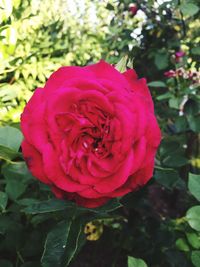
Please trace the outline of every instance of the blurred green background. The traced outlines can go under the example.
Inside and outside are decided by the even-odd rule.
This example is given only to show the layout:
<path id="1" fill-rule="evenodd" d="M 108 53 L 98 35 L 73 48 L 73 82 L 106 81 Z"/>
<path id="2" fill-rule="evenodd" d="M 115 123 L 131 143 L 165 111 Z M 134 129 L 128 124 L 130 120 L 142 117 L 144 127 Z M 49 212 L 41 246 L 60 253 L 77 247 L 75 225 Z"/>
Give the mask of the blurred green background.
<path id="1" fill-rule="evenodd" d="M 31 176 L 21 155 L 20 146 L 22 136 L 19 127 L 20 115 L 26 103 L 37 87 L 43 87 L 50 74 L 61 66 L 68 65 L 84 65 L 91 64 L 103 59 L 114 65 L 122 58 L 121 67 L 133 67 L 140 77 L 146 77 L 155 105 L 155 112 L 162 131 L 162 142 L 157 154 L 154 176 L 146 186 L 137 192 L 133 192 L 122 199 L 123 207 L 115 213 L 107 214 L 107 220 L 90 215 L 90 222 L 96 218 L 95 226 L 89 222 L 88 231 L 95 228 L 96 234 L 84 235 L 80 245 L 76 243 L 73 251 L 76 229 L 72 229 L 71 240 L 65 240 L 71 249 L 65 252 L 65 257 L 71 258 L 75 255 L 75 259 L 70 263 L 70 267 L 127 267 L 146 267 L 145 262 L 127 256 L 144 259 L 149 267 L 200 267 L 200 104 L 200 75 L 199 71 L 200 55 L 200 0 L 143 0 L 139 1 L 121 0 L 0 0 L 0 171 L 0 267 L 62 267 L 59 257 L 55 257 L 57 250 L 51 251 L 52 246 L 45 252 L 52 265 L 40 261 L 44 248 L 46 237 L 49 232 L 52 238 L 54 226 L 62 220 L 70 217 L 63 206 L 71 204 L 57 204 L 49 189 Z M 92 211 L 86 211 L 87 215 Z"/>

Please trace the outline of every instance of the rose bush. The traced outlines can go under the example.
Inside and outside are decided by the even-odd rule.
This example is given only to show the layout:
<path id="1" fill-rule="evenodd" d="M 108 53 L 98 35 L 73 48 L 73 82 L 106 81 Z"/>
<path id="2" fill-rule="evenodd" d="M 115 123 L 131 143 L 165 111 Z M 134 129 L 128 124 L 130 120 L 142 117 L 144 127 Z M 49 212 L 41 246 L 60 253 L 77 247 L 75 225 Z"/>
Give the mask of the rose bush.
<path id="1" fill-rule="evenodd" d="M 44 183 L 49 185 L 56 197 L 74 200 L 80 205 L 87 207 L 96 207 L 102 205 L 110 199 L 115 197 L 119 197 L 143 185 L 152 177 L 156 150 L 160 142 L 161 134 L 154 113 L 153 103 L 145 79 L 138 79 L 134 70 L 129 70 L 122 74 L 106 62 L 101 61 L 96 64 L 84 67 L 63 67 L 51 75 L 43 89 L 38 87 L 26 106 L 21 117 L 21 126 L 24 137 L 22 148 L 23 155 L 32 174 Z"/>

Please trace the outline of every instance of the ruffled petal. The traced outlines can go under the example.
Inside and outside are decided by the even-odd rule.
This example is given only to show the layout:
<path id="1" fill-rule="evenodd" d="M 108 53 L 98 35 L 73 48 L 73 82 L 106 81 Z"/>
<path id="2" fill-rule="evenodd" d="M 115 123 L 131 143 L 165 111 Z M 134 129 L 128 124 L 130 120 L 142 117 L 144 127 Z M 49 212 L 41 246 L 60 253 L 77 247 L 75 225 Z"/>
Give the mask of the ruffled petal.
<path id="1" fill-rule="evenodd" d="M 94 75 L 96 79 L 101 79 L 110 80 L 114 82 L 115 83 L 119 83 L 123 90 L 125 88 L 130 91 L 130 86 L 129 84 L 123 75 L 111 65 L 104 61 L 105 60 L 100 60 L 97 64 L 93 64 L 85 67 L 84 69 L 90 70 Z"/>
<path id="2" fill-rule="evenodd" d="M 151 110 L 152 113 L 154 111 L 154 107 L 152 99 L 150 92 L 150 91 L 147 85 L 146 80 L 145 78 L 139 79 L 137 79 L 137 76 L 134 70 L 128 70 L 127 72 L 123 73 L 124 76 L 127 80 L 133 92 L 137 93 L 138 94 L 146 100 L 144 101 L 147 101 L 149 105 L 149 109 Z"/>
<path id="3" fill-rule="evenodd" d="M 137 74 L 134 69 L 130 69 L 126 71 L 123 73 L 123 74 L 130 83 L 132 82 L 136 82 L 134 81 L 138 79 L 138 78 Z"/>
<path id="4" fill-rule="evenodd" d="M 109 177 L 108 177 L 99 183 L 94 186 L 94 188 L 97 192 L 102 193 L 108 193 L 113 191 L 123 185 L 127 180 L 130 174 L 132 168 L 133 160 L 133 151 L 131 150 L 127 156 L 126 161 L 125 159 L 120 169 L 115 173 Z"/>
<path id="5" fill-rule="evenodd" d="M 45 87 L 44 86 L 46 96 L 58 90 L 58 89 L 63 87 L 63 83 L 64 83 L 68 80 L 70 80 L 74 78 L 78 78 L 82 76 L 85 77 L 89 78 L 93 78 L 94 76 L 92 72 L 83 67 L 73 66 L 65 66 L 67 67 L 62 67 L 60 68 L 51 75 L 47 81 Z"/>
<path id="6" fill-rule="evenodd" d="M 34 176 L 44 183 L 47 184 L 51 184 L 51 183 L 45 174 L 43 170 L 43 163 L 41 154 L 30 144 L 25 140 L 24 140 L 21 145 L 24 158 L 33 176 Z"/>
<path id="7" fill-rule="evenodd" d="M 84 207 L 89 208 L 95 208 L 103 205 L 111 199 L 112 198 L 106 197 L 96 198 L 92 199 L 82 198 L 77 195 L 74 199 L 77 204 Z"/>
<path id="8" fill-rule="evenodd" d="M 27 104 L 21 116 L 21 126 L 22 132 L 26 140 L 32 145 L 37 148 L 37 150 L 41 153 L 42 153 L 45 145 L 48 141 L 48 136 L 47 129 L 44 118 L 45 118 L 45 104 L 43 98 L 43 89 L 37 88 L 39 89 L 36 89 L 32 97 Z"/>
<path id="9" fill-rule="evenodd" d="M 67 192 L 76 192 L 84 189 L 88 187 L 89 186 L 83 185 L 82 185 L 73 180 L 70 176 L 65 174 L 62 169 L 61 167 L 58 159 L 59 157 L 55 152 L 51 144 L 47 144 L 45 148 L 45 152 L 43 155 L 43 157 L 44 171 L 49 180 L 53 183 L 59 188 Z"/>

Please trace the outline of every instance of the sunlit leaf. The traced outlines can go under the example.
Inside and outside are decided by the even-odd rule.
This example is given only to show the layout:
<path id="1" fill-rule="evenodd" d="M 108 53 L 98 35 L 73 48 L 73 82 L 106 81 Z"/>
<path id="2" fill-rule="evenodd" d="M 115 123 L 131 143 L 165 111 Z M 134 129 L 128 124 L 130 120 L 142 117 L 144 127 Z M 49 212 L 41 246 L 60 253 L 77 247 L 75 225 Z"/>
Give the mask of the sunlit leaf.
<path id="1" fill-rule="evenodd" d="M 115 67 L 118 71 L 122 73 L 126 71 L 127 67 L 127 64 L 128 58 L 129 57 L 125 56 L 121 58 L 119 62 L 115 65 Z"/>
<path id="2" fill-rule="evenodd" d="M 176 240 L 176 246 L 179 250 L 187 252 L 188 251 L 190 251 L 190 249 L 185 239 L 181 238 L 180 238 Z"/>
<path id="3" fill-rule="evenodd" d="M 147 265 L 142 259 L 134 258 L 129 256 L 128 259 L 128 267 L 147 267 Z"/>
<path id="4" fill-rule="evenodd" d="M 189 233 L 191 232 L 186 232 L 186 235 L 188 242 L 193 248 L 198 249 L 200 248 L 200 237 L 198 233 L 193 232 Z"/>
<path id="5" fill-rule="evenodd" d="M 200 265 L 200 251 L 193 251 L 191 256 L 191 260 L 195 267 L 199 267 Z"/>
<path id="6" fill-rule="evenodd" d="M 5 189 L 10 199 L 15 200 L 22 195 L 25 191 L 29 183 L 29 182 L 33 180 L 33 177 L 27 168 L 25 162 L 19 162 L 15 163 L 12 163 L 4 165 L 2 169 L 2 172 L 6 180 L 6 185 Z"/>
<path id="7" fill-rule="evenodd" d="M 194 206 L 188 210 L 186 216 L 188 222 L 190 226 L 194 229 L 198 231 L 200 231 L 200 206 Z"/>
<path id="8" fill-rule="evenodd" d="M 8 126 L 4 126 L 6 127 L 0 127 L 0 145 L 11 149 L 17 152 L 21 144 L 23 137 L 21 133 L 18 129 Z"/>
<path id="9" fill-rule="evenodd" d="M 196 199 L 200 201 L 200 175 L 198 175 L 190 173 L 189 175 L 188 186 L 189 190 Z"/>
<path id="10" fill-rule="evenodd" d="M 180 6 L 180 9 L 182 12 L 184 16 L 192 16 L 196 14 L 199 10 L 199 7 L 193 3 L 189 2 L 184 2 L 186 3 L 182 3 Z"/>

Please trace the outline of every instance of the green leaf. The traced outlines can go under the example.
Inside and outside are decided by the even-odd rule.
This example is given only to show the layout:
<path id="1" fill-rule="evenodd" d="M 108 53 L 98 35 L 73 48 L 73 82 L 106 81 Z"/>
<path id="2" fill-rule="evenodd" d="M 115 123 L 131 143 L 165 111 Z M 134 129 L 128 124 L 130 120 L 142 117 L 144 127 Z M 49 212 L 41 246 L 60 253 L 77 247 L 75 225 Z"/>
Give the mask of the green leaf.
<path id="1" fill-rule="evenodd" d="M 22 195 L 25 191 L 30 181 L 32 181 L 33 177 L 29 171 L 25 163 L 26 162 L 14 162 L 16 163 L 7 164 L 3 166 L 2 171 L 3 174 L 6 179 L 6 186 L 5 190 L 9 197 L 10 198 L 13 200 L 15 200 Z"/>
<path id="2" fill-rule="evenodd" d="M 161 160 L 163 164 L 169 167 L 180 167 L 187 164 L 188 163 L 188 159 L 184 157 L 184 151 L 180 144 L 177 141 L 168 139 L 162 141 L 159 149 Z"/>
<path id="3" fill-rule="evenodd" d="M 45 244 L 44 251 L 41 259 L 42 265 L 44 267 L 48 267 L 61 266 L 61 260 L 65 250 L 65 248 L 70 230 L 72 224 L 72 220 L 65 222 L 61 221 L 47 236 L 47 238 Z"/>
<path id="4" fill-rule="evenodd" d="M 191 255 L 191 260 L 194 266 L 196 267 L 200 267 L 200 251 L 193 251 Z"/>
<path id="5" fill-rule="evenodd" d="M 147 267 L 147 264 L 141 259 L 139 259 L 128 256 L 128 267 Z"/>
<path id="6" fill-rule="evenodd" d="M 179 142 L 172 140 L 170 140 L 164 139 L 161 143 L 159 150 L 162 158 L 164 158 L 170 154 L 174 154 L 175 153 L 180 149 L 180 145 Z"/>
<path id="7" fill-rule="evenodd" d="M 192 54 L 196 55 L 200 55 L 200 47 L 195 47 L 191 49 Z"/>
<path id="8" fill-rule="evenodd" d="M 37 199 L 29 198 L 25 198 L 23 199 L 17 200 L 17 203 L 20 205 L 25 206 L 29 206 L 39 202 L 41 202 Z"/>
<path id="9" fill-rule="evenodd" d="M 5 25 L 0 27 L 0 32 L 1 32 L 9 27 L 9 25 Z"/>
<path id="10" fill-rule="evenodd" d="M 28 214 L 34 214 L 45 213 L 59 211 L 64 210 L 68 208 L 74 208 L 75 206 L 75 204 L 73 202 L 65 201 L 57 199 L 51 199 L 49 200 L 36 203 L 33 204 L 23 209 L 22 211 Z"/>
<path id="11" fill-rule="evenodd" d="M 118 71 L 122 73 L 126 71 L 127 69 L 127 64 L 128 56 L 125 56 L 121 58 L 119 62 L 115 65 L 115 67 Z"/>
<path id="12" fill-rule="evenodd" d="M 184 16 L 190 16 L 188 17 L 195 15 L 197 12 L 198 14 L 199 8 L 198 6 L 194 4 L 189 2 L 186 2 L 182 4 L 181 3 L 180 7 L 179 7 L 182 12 Z"/>
<path id="13" fill-rule="evenodd" d="M 4 211 L 7 205 L 8 199 L 8 197 L 6 193 L 5 192 L 1 192 L 0 190 L 0 208 Z"/>
<path id="14" fill-rule="evenodd" d="M 12 2 L 13 4 L 13 6 L 16 10 L 18 8 L 21 2 L 20 0 L 13 0 Z"/>
<path id="15" fill-rule="evenodd" d="M 23 137 L 20 131 L 16 128 L 8 126 L 4 126 L 6 127 L 0 127 L 0 145 L 11 149 L 17 152 L 21 144 Z"/>
<path id="16" fill-rule="evenodd" d="M 30 221 L 32 225 L 37 226 L 37 225 L 42 223 L 48 220 L 52 219 L 52 213 L 44 213 L 42 214 L 38 214 L 33 216 Z"/>
<path id="17" fill-rule="evenodd" d="M 190 226 L 197 231 L 200 231 L 200 206 L 194 206 L 188 210 L 186 214 L 186 218 Z"/>
<path id="18" fill-rule="evenodd" d="M 156 97 L 157 100 L 160 101 L 170 99 L 172 96 L 170 92 L 167 92 L 163 94 Z"/>
<path id="19" fill-rule="evenodd" d="M 109 2 L 106 7 L 108 10 L 114 10 L 113 4 L 112 6 Z"/>
<path id="20" fill-rule="evenodd" d="M 98 208 L 89 209 L 87 208 L 80 208 L 78 209 L 85 210 L 95 213 L 108 213 L 113 211 L 121 207 L 122 207 L 122 205 L 116 197 L 115 199 L 113 199 L 108 202 L 104 205 Z"/>
<path id="21" fill-rule="evenodd" d="M 4 102 L 10 101 L 17 98 L 19 94 L 20 89 L 18 88 L 20 88 L 18 84 L 16 83 L 15 83 L 11 85 L 7 83 L 3 84 L 1 84 L 0 89 L 0 97 L 3 103 Z"/>
<path id="22" fill-rule="evenodd" d="M 66 246 L 65 245 L 65 250 L 64 254 L 62 258 L 62 266 L 68 266 L 72 260 L 79 251 L 82 246 L 85 242 L 86 241 L 85 236 L 85 235 L 82 230 L 83 226 L 80 218 L 76 218 L 72 223 L 72 226 L 70 230 Z M 84 220 L 83 221 L 84 223 Z"/>
<path id="23" fill-rule="evenodd" d="M 46 213 L 50 212 L 59 211 L 76 207 L 78 211 L 88 212 L 95 213 L 106 213 L 111 212 L 121 207 L 122 207 L 122 205 L 119 201 L 118 199 L 114 199 L 110 200 L 107 204 L 101 207 L 92 209 L 88 208 L 81 207 L 77 207 L 75 203 L 66 200 L 54 199 L 50 199 L 50 200 L 34 203 L 27 207 L 22 210 L 24 212 L 28 214 L 33 214 Z"/>
<path id="24" fill-rule="evenodd" d="M 190 251 L 190 249 L 185 239 L 181 238 L 180 238 L 176 240 L 176 247 L 180 250 L 185 252 Z"/>
<path id="25" fill-rule="evenodd" d="M 188 242 L 193 248 L 198 249 L 200 248 L 200 237 L 197 233 L 193 232 L 189 233 L 186 233 L 186 235 Z"/>
<path id="26" fill-rule="evenodd" d="M 16 159 L 14 158 L 21 157 L 21 153 L 17 152 L 16 152 L 13 150 L 7 147 L 5 147 L 1 145 L 0 146 L 0 159 L 9 160 Z"/>
<path id="27" fill-rule="evenodd" d="M 158 52 L 157 54 L 156 52 L 155 59 L 155 63 L 158 69 L 160 70 L 165 69 L 168 65 L 168 57 L 167 53 L 163 52 Z"/>
<path id="28" fill-rule="evenodd" d="M 199 201 L 200 201 L 200 175 L 196 175 L 196 174 L 189 173 L 189 175 L 188 186 L 189 190 L 194 197 Z"/>
<path id="29" fill-rule="evenodd" d="M 153 87 L 167 87 L 165 83 L 161 81 L 153 81 L 149 83 L 148 82 L 148 86 Z"/>
<path id="30" fill-rule="evenodd" d="M 169 155 L 165 158 L 164 157 L 163 164 L 170 167 L 180 167 L 186 165 L 188 163 L 188 159 L 183 156 L 177 152 L 176 153 Z"/>
<path id="31" fill-rule="evenodd" d="M 170 99 L 169 100 L 169 106 L 170 108 L 179 109 L 180 108 L 181 100 L 182 99 L 174 97 Z"/>
<path id="32" fill-rule="evenodd" d="M 188 127 L 187 120 L 185 116 L 180 116 L 176 118 L 175 121 L 176 132 L 178 133 L 186 131 Z"/>
<path id="33" fill-rule="evenodd" d="M 71 261 L 79 248 L 82 244 L 82 226 L 81 221 L 77 218 L 72 217 L 67 221 L 63 221 L 58 224 L 48 235 L 46 240 L 45 245 L 44 251 L 41 259 L 42 265 L 44 267 L 63 267 L 68 266 Z"/>
<path id="34" fill-rule="evenodd" d="M 165 169 L 161 170 L 156 170 L 154 176 L 156 181 L 160 184 L 164 186 L 169 189 L 174 188 L 180 179 L 180 177 L 177 171 L 168 169 Z"/>
<path id="35" fill-rule="evenodd" d="M 200 116 L 198 115 L 196 116 L 188 116 L 187 118 L 189 126 L 190 129 L 195 132 L 199 133 L 200 131 Z"/>

